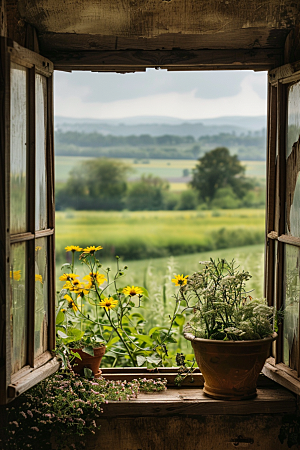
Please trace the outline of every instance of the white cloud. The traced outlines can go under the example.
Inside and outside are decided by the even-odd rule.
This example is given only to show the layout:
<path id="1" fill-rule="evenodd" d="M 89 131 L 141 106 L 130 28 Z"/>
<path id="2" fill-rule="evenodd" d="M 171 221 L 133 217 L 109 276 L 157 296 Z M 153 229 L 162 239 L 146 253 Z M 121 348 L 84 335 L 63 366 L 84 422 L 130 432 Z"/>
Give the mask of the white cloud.
<path id="1" fill-rule="evenodd" d="M 264 93 L 266 89 L 266 74 L 247 73 L 245 77 L 240 84 L 240 89 L 237 94 L 229 96 L 224 96 L 217 98 L 204 98 L 196 97 L 196 90 L 194 89 L 189 92 L 170 92 L 123 100 L 108 102 L 95 102 L 83 100 L 90 88 L 86 85 L 81 86 L 77 86 L 72 89 L 71 85 L 63 83 L 56 92 L 55 101 L 55 114 L 61 116 L 77 118 L 90 118 L 97 119 L 120 118 L 131 117 L 141 115 L 167 116 L 185 119 L 196 119 L 211 118 L 223 116 L 257 116 L 266 114 L 266 102 Z M 222 82 L 222 78 L 220 73 L 220 82 Z M 224 86 L 224 92 L 226 92 L 226 86 Z"/>

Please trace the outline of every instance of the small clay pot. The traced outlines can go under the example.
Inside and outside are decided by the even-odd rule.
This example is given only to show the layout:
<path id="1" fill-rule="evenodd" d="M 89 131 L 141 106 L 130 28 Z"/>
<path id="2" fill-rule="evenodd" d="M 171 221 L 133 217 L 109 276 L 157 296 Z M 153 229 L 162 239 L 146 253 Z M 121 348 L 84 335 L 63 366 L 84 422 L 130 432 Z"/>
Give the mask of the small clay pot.
<path id="1" fill-rule="evenodd" d="M 276 332 L 270 337 L 259 340 L 235 341 L 222 341 L 197 338 L 189 333 L 185 333 L 184 337 L 192 343 L 197 363 L 203 375 L 205 381 L 203 390 L 206 395 L 215 399 L 232 400 L 243 400 L 252 398 L 256 396 L 256 386 L 258 377 L 269 354 L 271 344 L 277 337 Z"/>
<path id="2" fill-rule="evenodd" d="M 99 376 L 101 374 L 101 370 L 98 369 L 101 363 L 102 358 L 105 353 L 106 349 L 105 345 L 94 349 L 94 357 L 86 353 L 81 349 L 72 349 L 72 352 L 80 354 L 81 360 L 79 358 L 75 358 L 72 364 L 74 372 L 84 376 L 84 368 L 88 368 L 92 370 L 94 377 L 95 375 Z"/>

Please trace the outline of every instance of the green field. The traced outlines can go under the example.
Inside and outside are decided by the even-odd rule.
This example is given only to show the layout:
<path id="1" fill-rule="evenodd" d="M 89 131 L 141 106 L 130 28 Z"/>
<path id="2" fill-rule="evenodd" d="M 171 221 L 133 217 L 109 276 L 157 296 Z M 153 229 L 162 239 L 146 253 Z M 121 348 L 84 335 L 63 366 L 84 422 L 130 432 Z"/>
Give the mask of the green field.
<path id="1" fill-rule="evenodd" d="M 206 211 L 176 211 L 110 212 L 90 211 L 86 212 L 76 211 L 56 212 L 56 253 L 59 258 L 63 257 L 65 245 L 100 245 L 104 247 L 103 254 L 105 258 L 118 254 L 132 260 L 153 257 L 173 256 L 204 251 L 262 243 L 264 238 L 264 210 L 258 209 L 240 209 L 236 210 Z"/>
<path id="2" fill-rule="evenodd" d="M 182 182 L 183 170 L 187 168 L 190 172 L 197 162 L 194 160 L 166 160 L 160 159 L 138 160 L 128 159 L 122 159 L 122 161 L 132 167 L 132 171 L 128 178 L 138 178 L 143 174 L 152 174 L 152 175 L 167 179 L 177 178 L 176 183 L 171 179 L 171 190 L 182 190 L 186 188 L 186 184 Z M 70 172 L 75 166 L 83 161 L 94 158 L 80 157 L 74 157 L 56 156 L 55 161 L 55 165 L 56 183 L 64 183 L 66 182 Z M 243 163 L 246 167 L 246 176 L 264 179 L 265 177 L 265 161 L 244 161 Z"/>

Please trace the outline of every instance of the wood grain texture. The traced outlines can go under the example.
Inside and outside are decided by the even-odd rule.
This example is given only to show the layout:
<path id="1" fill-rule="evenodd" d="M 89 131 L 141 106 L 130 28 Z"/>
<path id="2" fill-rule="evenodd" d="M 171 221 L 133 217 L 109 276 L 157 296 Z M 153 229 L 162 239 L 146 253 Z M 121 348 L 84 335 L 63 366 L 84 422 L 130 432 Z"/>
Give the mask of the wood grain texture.
<path id="1" fill-rule="evenodd" d="M 86 441 L 86 450 L 110 450 L 115 449 L 124 450 L 231 450 L 236 447 L 264 450 L 288 450 L 287 444 L 281 445 L 278 439 L 279 430 L 281 425 L 282 415 L 267 415 L 262 413 L 257 416 L 226 415 L 196 416 L 151 417 L 106 418 L 104 411 L 103 419 L 98 419 L 98 423 L 101 427 L 94 436 L 90 436 Z"/>
<path id="2" fill-rule="evenodd" d="M 182 34 L 179 29 L 177 33 L 166 33 L 151 38 L 141 37 L 127 37 L 115 35 L 105 36 L 99 30 L 99 34 L 88 34 L 40 32 L 39 39 L 42 54 L 46 55 L 52 51 L 97 51 L 128 50 L 132 49 L 149 51 L 154 50 L 169 50 L 182 49 L 186 50 L 209 49 L 266 49 L 270 50 L 283 48 L 288 30 L 284 29 L 271 31 L 254 27 L 232 31 L 225 31 L 221 34 L 217 33 L 209 34 Z"/>
<path id="3" fill-rule="evenodd" d="M 23 377 L 18 380 L 17 382 L 9 384 L 8 389 L 8 397 L 12 399 L 20 395 L 27 390 L 36 384 L 57 371 L 61 365 L 55 357 L 48 362 L 37 369 L 33 369 L 27 374 Z"/>
<path id="4" fill-rule="evenodd" d="M 104 52 L 91 51 L 87 52 L 67 52 L 51 53 L 48 55 L 55 65 L 55 69 L 62 70 L 105 70 L 109 71 L 120 70 L 132 70 L 132 68 L 137 68 L 143 70 L 148 67 L 158 67 L 166 69 L 181 70 L 195 70 L 203 68 L 207 70 L 207 66 L 214 67 L 230 67 L 233 69 L 249 69 L 266 70 L 277 65 L 281 59 L 281 51 L 276 50 L 268 51 L 262 49 L 242 50 L 177 50 L 170 51 L 150 51 L 136 50 Z"/>
<path id="5" fill-rule="evenodd" d="M 1 170 L 0 185 L 0 208 L 1 212 L 0 219 L 0 318 L 0 403 L 6 403 L 6 387 L 10 381 L 11 363 L 11 355 L 10 346 L 11 340 L 9 323 L 10 319 L 10 262 L 9 257 L 10 253 L 9 232 L 10 223 L 9 208 L 9 197 L 10 181 L 9 176 L 10 170 L 9 147 L 10 131 L 9 120 L 10 114 L 9 87 L 10 83 L 9 56 L 7 52 L 7 44 L 6 39 L 1 37 L 0 40 L 0 139 L 0 166 Z"/>
<path id="6" fill-rule="evenodd" d="M 1 0 L 0 3 L 0 36 L 4 37 L 5 36 L 7 35 L 7 24 L 6 5 L 6 0 Z"/>
<path id="7" fill-rule="evenodd" d="M 205 396 L 202 389 L 170 389 L 161 393 L 139 394 L 137 399 L 134 399 L 128 402 L 110 402 L 103 407 L 105 415 L 109 417 L 144 416 L 154 416 L 187 415 L 192 416 L 221 415 L 238 415 L 281 413 L 291 412 L 295 410 L 296 400 L 294 395 L 281 388 L 275 389 L 259 389 L 257 397 L 253 400 L 233 401 L 214 400 Z"/>
<path id="8" fill-rule="evenodd" d="M 299 396 L 300 394 L 300 381 L 298 376 L 297 371 L 290 368 L 283 363 L 275 364 L 275 358 L 269 358 L 263 367 L 262 371 L 266 376 L 282 386 L 293 392 Z"/>
<path id="9" fill-rule="evenodd" d="M 269 0 L 268 2 L 260 0 L 233 0 L 229 1 L 203 0 L 174 0 L 170 1 L 152 0 L 145 1 L 141 0 L 108 0 L 82 0 L 58 2 L 54 0 L 18 0 L 18 6 L 22 18 L 36 27 L 38 31 L 49 31 L 57 33 L 100 34 L 104 35 L 145 37 L 149 38 L 165 33 L 200 34 L 222 34 L 225 30 L 245 29 L 255 27 L 273 29 L 287 29 L 294 24 L 300 5 L 292 0 Z"/>

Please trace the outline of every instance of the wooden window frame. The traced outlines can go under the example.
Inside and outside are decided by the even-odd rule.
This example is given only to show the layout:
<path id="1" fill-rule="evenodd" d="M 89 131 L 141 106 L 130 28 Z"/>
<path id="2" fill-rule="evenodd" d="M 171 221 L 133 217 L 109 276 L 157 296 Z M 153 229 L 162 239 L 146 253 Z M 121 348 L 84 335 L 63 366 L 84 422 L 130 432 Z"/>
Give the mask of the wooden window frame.
<path id="1" fill-rule="evenodd" d="M 10 244 L 14 242 L 24 242 L 28 240 L 32 248 L 35 238 L 47 236 L 50 240 L 49 259 L 49 270 L 51 274 L 49 282 L 49 350 L 53 350 L 55 343 L 55 323 L 54 228 L 54 174 L 52 82 L 53 64 L 49 60 L 2 37 L 0 43 L 1 52 L 0 73 L 0 100 L 2 114 L 0 120 L 1 138 L 0 167 L 5 168 L 5 176 L 0 177 L 0 270 L 2 275 L 0 281 L 0 402 L 6 403 L 58 369 L 59 363 L 48 350 L 37 361 L 33 361 L 32 344 L 28 364 L 15 375 L 10 376 L 10 332 L 9 328 Z M 51 99 L 48 111 L 47 146 L 48 184 L 48 214 L 49 228 L 37 233 L 31 226 L 31 232 L 11 236 L 9 232 L 9 202 L 10 94 L 10 60 L 29 67 L 31 84 L 37 71 L 48 78 L 48 99 Z M 278 180 L 285 180 L 285 84 L 300 79 L 300 63 L 294 63 L 269 71 L 267 176 L 266 253 L 265 268 L 266 278 L 265 291 L 269 304 L 276 304 L 279 308 L 282 303 L 283 281 L 283 250 L 285 243 L 300 246 L 300 239 L 291 241 L 290 236 L 284 235 L 285 217 L 284 181 L 279 185 Z M 109 56 L 114 60 L 93 56 L 91 60 L 78 60 L 66 55 L 59 55 L 54 68 L 62 70 L 92 70 L 114 72 L 133 72 L 151 67 L 160 67 L 169 70 L 198 70 L 237 69 L 230 57 L 226 65 L 223 60 L 224 52 L 220 53 L 221 65 L 211 61 L 211 51 L 209 51 L 209 61 L 203 60 L 202 56 L 193 54 L 191 59 L 184 61 L 181 55 L 170 53 L 170 59 L 161 58 L 160 52 L 152 52 L 150 62 L 142 59 L 139 67 L 139 58 L 132 58 L 125 52 L 116 52 Z M 280 328 L 278 344 L 274 350 L 273 357 L 268 360 L 263 370 L 267 376 L 300 395 L 299 374 L 282 363 L 282 328 Z M 252 58 L 243 68 L 256 70 L 267 70 L 279 60 L 279 56 L 266 63 L 265 54 L 257 67 Z M 35 99 L 31 94 L 31 122 L 29 136 L 31 152 L 35 145 L 35 131 L 32 117 Z M 147 372 L 146 376 L 168 376 L 172 384 L 175 376 L 174 369 L 170 368 L 163 373 Z M 128 369 L 119 369 L 113 374 L 113 378 L 128 375 Z M 30 176 L 29 190 L 35 192 L 35 177 Z M 201 385 L 203 375 L 196 373 L 195 377 Z M 34 225 L 34 212 L 31 207 L 30 222 Z M 35 278 L 32 268 L 28 279 Z M 103 373 L 110 377 L 109 369 L 104 369 Z M 31 317 L 35 308 L 31 303 Z M 31 319 L 30 327 L 32 335 L 33 322 Z M 138 372 L 142 377 L 142 372 L 133 368 L 134 372 Z M 275 248 L 277 244 L 278 248 L 275 261 Z M 30 167 L 31 174 L 35 168 Z"/>
<path id="2" fill-rule="evenodd" d="M 300 247 L 300 238 L 291 236 L 286 234 L 286 154 L 287 118 L 287 91 L 289 86 L 300 80 L 300 62 L 277 67 L 269 72 L 268 87 L 268 139 L 267 162 L 267 189 L 266 224 L 265 294 L 269 305 L 274 305 L 277 310 L 283 307 L 284 289 L 284 256 L 286 245 Z M 298 364 L 297 370 L 292 369 L 283 362 L 283 324 L 279 324 L 277 341 L 273 346 L 272 356 L 268 359 L 263 369 L 265 375 L 297 394 L 300 395 L 300 362 Z M 300 343 L 300 323 L 298 329 L 298 343 Z M 300 344 L 298 350 L 298 362 L 300 359 Z"/>
<path id="3" fill-rule="evenodd" d="M 58 369 L 59 363 L 53 356 L 51 352 L 55 347 L 55 275 L 54 242 L 55 211 L 54 206 L 54 169 L 53 128 L 53 66 L 52 62 L 31 51 L 24 48 L 6 38 L 1 38 L 0 43 L 1 52 L 0 87 L 1 116 L 0 120 L 1 140 L 0 162 L 3 174 L 0 178 L 0 205 L 1 209 L 0 222 L 0 269 L 1 273 L 0 284 L 0 338 L 1 342 L 0 353 L 0 403 L 7 403 L 38 382 Z M 26 171 L 27 177 L 27 232 L 15 234 L 10 234 L 10 86 L 10 70 L 11 62 L 15 63 L 28 69 L 27 101 L 28 105 L 28 125 L 27 154 L 31 156 L 28 160 Z M 28 298 L 27 339 L 26 365 L 11 376 L 11 341 L 10 318 L 10 272 L 11 244 L 27 242 L 27 294 Z M 35 195 L 36 191 L 35 180 L 36 163 L 35 158 L 36 143 L 35 84 L 36 74 L 41 74 L 47 78 L 47 121 L 46 142 L 47 216 L 48 226 L 46 230 L 35 231 Z M 47 349 L 38 357 L 34 359 L 35 293 L 35 239 L 47 236 L 48 274 L 48 336 Z"/>

